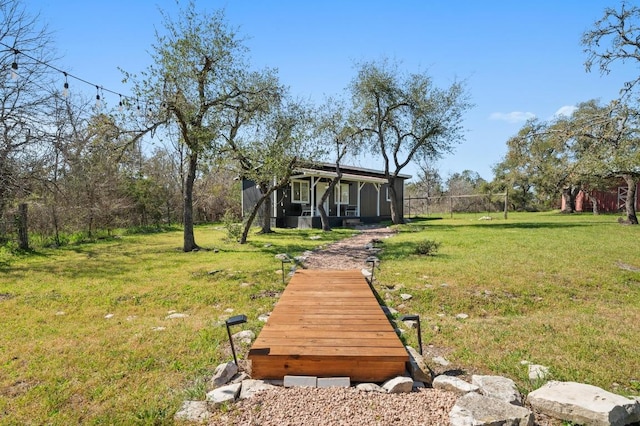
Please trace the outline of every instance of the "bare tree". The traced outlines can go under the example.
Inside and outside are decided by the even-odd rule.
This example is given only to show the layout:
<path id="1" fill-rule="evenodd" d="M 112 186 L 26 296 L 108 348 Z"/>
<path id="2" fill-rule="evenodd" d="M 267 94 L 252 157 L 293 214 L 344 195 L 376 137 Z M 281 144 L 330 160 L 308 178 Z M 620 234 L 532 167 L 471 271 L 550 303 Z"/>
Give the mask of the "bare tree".
<path id="1" fill-rule="evenodd" d="M 44 26 L 39 25 L 37 17 L 29 15 L 18 1 L 0 0 L 0 66 L 1 70 L 0 83 L 0 218 L 4 213 L 8 205 L 15 199 L 30 192 L 30 186 L 41 170 L 41 153 L 39 135 L 42 131 L 41 123 L 46 115 L 51 96 L 50 87 L 50 70 L 46 65 L 54 59 L 49 33 Z"/>
<path id="2" fill-rule="evenodd" d="M 595 65 L 603 74 L 608 74 L 611 70 L 611 66 L 617 62 L 640 62 L 640 8 L 622 1 L 619 10 L 609 7 L 605 9 L 603 17 L 594 23 L 594 28 L 585 32 L 581 41 L 588 58 L 585 62 L 586 71 L 590 71 Z M 640 76 L 635 79 L 625 82 L 622 93 L 628 93 L 633 90 L 636 85 L 640 80 Z"/>

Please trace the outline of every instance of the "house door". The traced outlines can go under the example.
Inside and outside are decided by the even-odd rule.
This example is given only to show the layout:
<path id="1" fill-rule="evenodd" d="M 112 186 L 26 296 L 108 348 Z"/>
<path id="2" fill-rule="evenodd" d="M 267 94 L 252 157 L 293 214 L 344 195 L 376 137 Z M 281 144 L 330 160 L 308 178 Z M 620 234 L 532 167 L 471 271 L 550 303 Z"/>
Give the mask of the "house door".
<path id="1" fill-rule="evenodd" d="M 322 196 L 328 187 L 328 183 L 318 183 L 316 186 L 316 199 L 318 204 Z M 331 213 L 329 209 L 329 205 L 330 195 L 329 195 L 323 204 L 324 209 L 328 216 L 331 216 Z M 320 212 L 316 209 L 316 216 L 320 216 Z"/>

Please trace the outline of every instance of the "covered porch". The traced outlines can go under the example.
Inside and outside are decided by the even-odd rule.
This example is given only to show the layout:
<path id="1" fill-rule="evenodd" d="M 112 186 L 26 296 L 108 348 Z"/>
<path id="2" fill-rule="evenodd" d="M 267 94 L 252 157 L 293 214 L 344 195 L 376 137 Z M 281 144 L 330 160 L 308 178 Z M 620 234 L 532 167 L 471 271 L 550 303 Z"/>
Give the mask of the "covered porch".
<path id="1" fill-rule="evenodd" d="M 376 223 L 389 214 L 388 201 L 385 189 L 387 181 L 384 177 L 362 175 L 350 173 L 342 173 L 342 177 L 324 203 L 324 209 L 328 216 L 330 227 L 357 225 L 363 223 Z M 291 194 L 289 208 L 285 209 L 285 226 L 300 228 L 321 228 L 321 223 L 320 213 L 317 207 L 331 180 L 337 178 L 337 173 L 333 171 L 302 168 L 291 179 Z"/>

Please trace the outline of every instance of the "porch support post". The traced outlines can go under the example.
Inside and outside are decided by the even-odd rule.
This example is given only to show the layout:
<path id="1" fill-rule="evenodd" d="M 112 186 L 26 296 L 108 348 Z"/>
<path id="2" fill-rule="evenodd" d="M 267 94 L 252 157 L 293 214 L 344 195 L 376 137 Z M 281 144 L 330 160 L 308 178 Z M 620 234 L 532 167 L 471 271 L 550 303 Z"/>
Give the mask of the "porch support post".
<path id="1" fill-rule="evenodd" d="M 272 195 L 273 199 L 272 201 L 273 213 L 273 217 L 276 218 L 278 217 L 278 210 L 277 201 L 278 197 L 277 197 L 279 189 L 275 191 L 273 191 Z M 274 175 L 273 182 L 274 187 L 277 183 L 276 177 Z"/>
<path id="2" fill-rule="evenodd" d="M 311 201 L 310 216 L 313 217 L 315 216 L 315 187 L 317 182 L 315 180 L 314 176 L 311 176 L 311 185 L 310 189 L 311 193 Z"/>
<path id="3" fill-rule="evenodd" d="M 358 182 L 357 201 L 357 216 L 360 217 L 361 215 L 361 190 L 364 186 L 367 183 L 365 182 Z"/>
<path id="4" fill-rule="evenodd" d="M 380 191 L 381 185 L 378 183 L 374 184 L 377 194 L 377 202 L 376 206 L 377 208 L 376 213 L 379 218 L 380 214 Z"/>
<path id="5" fill-rule="evenodd" d="M 336 200 L 336 216 L 341 216 L 340 212 L 341 200 L 341 182 L 339 179 L 334 189 L 334 193 L 333 195 L 335 200 L 336 188 L 337 187 L 338 192 L 338 196 Z"/>

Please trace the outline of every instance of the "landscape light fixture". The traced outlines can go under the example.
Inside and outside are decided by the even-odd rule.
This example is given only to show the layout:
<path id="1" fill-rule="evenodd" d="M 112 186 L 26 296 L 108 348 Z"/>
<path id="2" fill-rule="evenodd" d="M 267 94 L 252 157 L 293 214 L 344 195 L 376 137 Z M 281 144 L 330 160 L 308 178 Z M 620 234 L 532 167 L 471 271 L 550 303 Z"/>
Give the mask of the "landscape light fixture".
<path id="1" fill-rule="evenodd" d="M 230 331 L 230 326 L 246 323 L 247 319 L 246 315 L 238 315 L 228 318 L 225 322 L 226 326 L 230 343 L 235 364 L 238 365 L 236 354 L 232 338 Z"/>
<path id="2" fill-rule="evenodd" d="M 281 260 L 282 276 L 282 282 L 284 286 L 285 284 L 285 273 L 284 264 L 287 263 L 291 263 L 291 259 L 289 258 L 281 257 L 280 260 Z"/>
<path id="3" fill-rule="evenodd" d="M 365 264 L 367 264 L 371 263 L 371 275 L 369 283 L 372 285 L 373 284 L 374 276 L 374 270 L 377 259 L 376 257 L 370 256 L 365 260 Z"/>
<path id="4" fill-rule="evenodd" d="M 418 348 L 420 355 L 422 355 L 422 350 L 421 329 L 420 318 L 418 314 L 414 314 L 412 315 L 404 315 L 400 317 L 401 322 L 402 321 L 415 321 L 417 322 L 417 326 Z"/>

